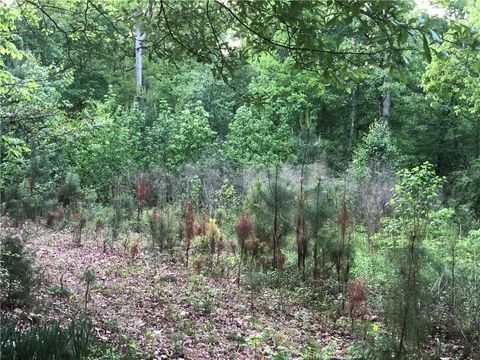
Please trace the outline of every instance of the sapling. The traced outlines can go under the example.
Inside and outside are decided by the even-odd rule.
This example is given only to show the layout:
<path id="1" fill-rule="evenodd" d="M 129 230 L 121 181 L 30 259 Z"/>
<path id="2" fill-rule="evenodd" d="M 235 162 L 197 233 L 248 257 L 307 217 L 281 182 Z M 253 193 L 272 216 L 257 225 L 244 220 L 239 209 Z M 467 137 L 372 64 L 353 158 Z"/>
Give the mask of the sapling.
<path id="1" fill-rule="evenodd" d="M 394 349 L 395 359 L 402 359 L 417 355 L 423 340 L 430 316 L 429 312 L 430 302 L 428 295 L 424 273 L 426 253 L 423 243 L 427 237 L 428 228 L 443 179 L 436 176 L 430 164 L 426 163 L 411 170 L 406 169 L 399 172 L 399 181 L 395 187 L 395 196 L 391 201 L 396 213 L 396 219 L 391 220 L 393 227 L 397 229 L 400 236 L 399 248 L 395 248 L 392 258 L 396 262 L 395 277 L 388 295 L 391 301 L 387 303 L 386 322 L 392 333 L 392 338 L 395 344 Z"/>
<path id="2" fill-rule="evenodd" d="M 349 221 L 349 214 L 346 202 L 346 196 L 344 188 L 340 203 L 340 211 L 337 217 L 337 221 L 339 228 L 340 235 L 339 240 L 332 252 L 333 258 L 335 265 L 340 293 L 345 293 L 346 286 L 348 279 L 351 263 L 351 253 L 350 244 L 347 243 L 347 232 Z M 344 307 L 344 302 L 342 302 L 342 310 Z"/>
<path id="3" fill-rule="evenodd" d="M 186 256 L 186 266 L 188 269 L 189 257 L 189 253 L 191 245 L 191 242 L 195 235 L 195 223 L 193 209 L 191 202 L 187 202 L 184 206 L 183 216 L 184 228 L 185 244 L 186 252 L 185 250 Z"/>
<path id="4" fill-rule="evenodd" d="M 300 123 L 301 130 L 300 135 L 301 146 L 300 163 L 300 168 L 299 191 L 296 201 L 296 213 L 294 218 L 295 226 L 295 235 L 297 246 L 297 268 L 302 271 L 303 278 L 305 278 L 305 269 L 308 246 L 308 229 L 305 217 L 307 198 L 306 186 L 307 184 L 307 163 L 309 155 L 313 149 L 314 145 L 313 143 L 316 137 L 313 124 L 310 117 L 310 112 L 306 110 L 304 119 Z"/>
<path id="5" fill-rule="evenodd" d="M 356 278 L 350 284 L 348 291 L 348 311 L 351 321 L 351 330 L 353 331 L 355 319 L 361 315 L 362 311 L 362 305 L 365 299 L 365 280 Z"/>
<path id="6" fill-rule="evenodd" d="M 213 268 L 214 260 L 214 256 L 216 252 L 216 248 L 218 247 L 218 240 L 220 232 L 215 219 L 210 219 L 208 223 L 206 225 L 206 234 L 208 238 L 209 242 L 209 249 L 210 251 L 209 258 L 210 272 Z"/>
<path id="7" fill-rule="evenodd" d="M 238 270 L 237 285 L 240 286 L 241 268 L 244 257 L 246 245 L 246 241 L 250 236 L 252 232 L 253 228 L 253 220 L 249 215 L 245 214 L 238 219 L 236 226 L 236 232 L 239 240 L 240 248 L 240 258 L 238 266 Z"/>
<path id="8" fill-rule="evenodd" d="M 64 292 L 64 276 L 65 276 L 67 272 L 62 264 L 59 268 L 62 270 L 60 278 L 60 290 L 63 295 Z"/>
<path id="9" fill-rule="evenodd" d="M 83 231 L 87 222 L 87 219 L 85 215 L 83 210 L 80 209 L 74 214 L 74 218 L 76 222 L 75 231 L 75 244 L 77 245 L 81 245 L 81 242 Z"/>
<path id="10" fill-rule="evenodd" d="M 85 311 L 87 311 L 87 307 L 90 294 L 91 286 L 96 280 L 96 276 L 94 270 L 87 268 L 82 275 L 81 280 L 86 284 L 85 297 Z"/>
<path id="11" fill-rule="evenodd" d="M 272 253 L 272 268 L 275 270 L 279 269 L 279 259 L 281 247 L 291 228 L 291 213 L 293 202 L 293 195 L 291 185 L 283 180 L 280 171 L 280 166 L 276 165 L 274 169 L 268 172 L 266 180 L 264 183 L 257 181 L 251 189 L 248 196 L 247 203 L 247 208 L 255 218 L 255 235 L 263 242 L 270 246 Z"/>
<path id="12" fill-rule="evenodd" d="M 137 210 L 137 225 L 139 231 L 140 229 L 140 217 L 142 210 L 146 203 L 148 199 L 149 193 L 149 183 L 146 174 L 141 173 L 138 178 L 136 184 L 136 188 L 135 195 Z"/>
<path id="13" fill-rule="evenodd" d="M 313 244 L 313 269 L 312 267 L 313 278 L 315 281 L 319 280 L 321 274 L 325 272 L 326 260 L 326 255 L 330 244 L 329 237 L 322 230 L 327 221 L 331 216 L 331 205 L 325 192 L 322 180 L 320 176 L 317 176 L 314 188 L 309 189 L 309 200 L 306 205 L 305 212 L 307 223 L 310 229 L 309 236 Z"/>

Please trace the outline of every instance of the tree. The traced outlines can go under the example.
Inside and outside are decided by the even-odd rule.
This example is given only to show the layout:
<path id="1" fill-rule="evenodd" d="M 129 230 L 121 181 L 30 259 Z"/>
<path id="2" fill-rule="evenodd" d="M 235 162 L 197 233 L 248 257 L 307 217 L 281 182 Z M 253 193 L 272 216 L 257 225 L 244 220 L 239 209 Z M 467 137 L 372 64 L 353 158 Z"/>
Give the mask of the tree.
<path id="1" fill-rule="evenodd" d="M 280 172 L 280 166 L 276 165 L 272 170 L 268 171 L 264 182 L 257 181 L 250 190 L 247 199 L 247 208 L 254 218 L 255 228 L 255 234 L 260 240 L 265 242 L 272 249 L 272 269 L 281 269 L 283 265 L 281 249 L 287 235 L 291 229 L 291 212 L 293 201 L 293 194 L 290 185 L 285 183 Z"/>
<path id="2" fill-rule="evenodd" d="M 202 61 L 214 63 L 219 74 L 226 76 L 223 70 L 231 70 L 236 64 L 252 54 L 280 51 L 289 55 L 302 67 L 321 71 L 330 80 L 337 81 L 355 77 L 359 74 L 345 64 L 375 62 L 375 54 L 385 54 L 384 66 L 390 66 L 405 62 L 403 51 L 408 41 L 422 36 L 437 40 L 437 34 L 429 31 L 431 23 L 426 19 L 409 18 L 409 12 L 412 8 L 412 2 L 379 2 L 309 1 L 269 2 L 265 1 L 249 2 L 244 1 L 228 3 L 222 1 L 190 2 L 157 1 L 152 3 L 149 15 L 156 20 L 155 25 L 149 33 L 155 33 L 154 39 L 164 39 L 164 47 L 159 47 L 157 51 L 175 56 L 175 47 L 165 46 L 173 44 Z M 342 33 L 342 29 L 348 29 L 354 22 L 356 31 L 347 35 Z M 343 34 L 335 39 L 330 38 L 333 33 Z"/>
<path id="3" fill-rule="evenodd" d="M 428 236 L 428 227 L 431 222 L 439 192 L 443 179 L 436 176 L 431 164 L 425 163 L 410 170 L 404 169 L 398 173 L 399 181 L 395 187 L 395 195 L 391 202 L 396 213 L 391 225 L 399 236 L 392 248 L 392 255 L 396 262 L 394 272 L 393 286 L 389 291 L 387 313 L 387 325 L 392 334 L 393 347 L 396 359 L 402 359 L 418 354 L 419 348 L 424 340 L 426 325 L 429 321 L 429 302 L 427 280 L 424 275 L 427 259 L 427 255 L 424 243 Z"/>
<path id="4" fill-rule="evenodd" d="M 313 260 L 313 266 L 312 270 L 314 280 L 318 280 L 322 272 L 325 271 L 327 258 L 331 252 L 331 242 L 324 228 L 325 224 L 330 220 L 331 216 L 332 207 L 326 192 L 321 176 L 318 174 L 315 181 L 315 187 L 308 189 L 308 196 L 309 200 L 306 206 L 305 217 L 310 228 L 309 238 L 313 244 L 313 250 L 312 254 Z"/>
<path id="5" fill-rule="evenodd" d="M 236 162 L 239 166 L 258 165 L 265 165 L 274 162 L 281 162 L 286 160 L 291 150 L 290 139 L 290 130 L 287 124 L 282 123 L 277 126 L 267 117 L 254 111 L 246 106 L 242 106 L 237 111 L 233 121 L 229 127 L 229 132 L 224 145 L 227 156 Z"/>
<path id="6" fill-rule="evenodd" d="M 100 100 L 108 93 L 109 85 L 113 79 L 123 77 L 129 66 L 125 60 L 129 54 L 134 54 L 130 40 L 134 19 L 125 20 L 121 14 L 122 10 L 122 1 L 116 1 L 101 3 L 89 0 L 76 0 L 72 1 L 56 0 L 18 0 L 15 5 L 22 15 L 20 24 L 21 28 L 28 29 L 29 36 L 24 38 L 25 45 L 33 51 L 43 64 L 54 65 L 70 71 L 73 75 L 73 81 L 69 87 L 63 91 L 64 98 L 71 104 L 70 110 L 82 110 L 90 98 Z M 135 8 L 125 5 L 125 9 L 131 14 L 135 13 Z M 136 93 L 131 93 L 132 101 Z"/>
<path id="7" fill-rule="evenodd" d="M 178 131 L 172 135 L 172 143 L 168 144 L 170 153 L 172 157 L 167 160 L 167 164 L 173 168 L 183 164 L 189 160 L 197 158 L 202 155 L 210 148 L 215 137 L 215 132 L 210 127 L 208 121 L 208 114 L 199 103 L 193 110 L 187 109 L 181 112 L 178 119 L 179 121 Z"/>
<path id="8" fill-rule="evenodd" d="M 147 36 L 142 43 L 141 49 L 147 49 L 158 58 L 169 58 L 176 62 L 188 55 L 202 62 L 214 64 L 216 74 L 229 82 L 236 67 L 255 54 L 279 52 L 290 56 L 301 67 L 321 72 L 330 81 L 344 81 L 360 76 L 359 69 L 349 65 L 355 64 L 367 71 L 365 64 L 381 63 L 385 67 L 393 67 L 408 61 L 404 56 L 408 41 L 424 38 L 427 46 L 421 49 L 430 57 L 428 38 L 437 43 L 441 37 L 431 28 L 436 24 L 427 17 L 412 17 L 413 3 L 408 1 L 396 2 L 373 1 L 365 2 L 324 1 L 252 2 L 243 1 L 227 3 L 223 1 L 179 2 L 170 0 L 138 1 L 128 4 L 119 0 L 100 5 L 92 1 L 75 1 L 67 3 L 61 0 L 18 0 L 18 5 L 24 13 L 33 13 L 40 19 L 66 55 L 67 64 L 79 70 L 87 70 L 91 76 L 95 72 L 93 64 L 104 66 L 112 65 L 116 72 L 123 73 L 119 66 L 125 58 L 127 39 L 133 39 L 130 29 L 141 22 L 143 31 Z M 44 43 L 53 44 L 38 30 L 36 34 Z M 110 62 L 103 54 L 115 55 L 117 62 Z M 83 75 L 78 73 L 80 82 L 92 82 L 92 76 L 82 80 Z"/>
<path id="9" fill-rule="evenodd" d="M 369 171 L 375 173 L 388 168 L 395 169 L 398 155 L 396 147 L 390 135 L 390 131 L 388 125 L 384 122 L 377 121 L 370 126 L 369 131 L 364 137 L 362 141 L 356 149 L 355 149 L 352 161 L 353 169 L 359 174 L 364 174 Z"/>

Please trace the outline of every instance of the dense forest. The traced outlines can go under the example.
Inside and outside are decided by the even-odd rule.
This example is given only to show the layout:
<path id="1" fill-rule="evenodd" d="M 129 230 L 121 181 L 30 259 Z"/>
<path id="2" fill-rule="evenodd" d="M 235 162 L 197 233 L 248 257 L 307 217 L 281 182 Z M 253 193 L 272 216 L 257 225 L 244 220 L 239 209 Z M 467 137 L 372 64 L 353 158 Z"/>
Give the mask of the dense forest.
<path id="1" fill-rule="evenodd" d="M 387 1 L 327 0 L 298 1 L 286 0 L 6 0 L 0 1 L 0 217 L 1 359 L 480 359 L 480 0 Z"/>

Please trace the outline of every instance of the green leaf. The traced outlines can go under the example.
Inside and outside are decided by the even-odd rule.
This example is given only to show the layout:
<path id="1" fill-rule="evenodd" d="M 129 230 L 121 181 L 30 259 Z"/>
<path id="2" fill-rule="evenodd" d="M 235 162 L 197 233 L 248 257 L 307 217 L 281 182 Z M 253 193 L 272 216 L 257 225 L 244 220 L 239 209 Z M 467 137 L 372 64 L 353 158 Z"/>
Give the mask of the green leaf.
<path id="1" fill-rule="evenodd" d="M 429 30 L 432 38 L 435 42 L 439 43 L 441 42 L 441 38 L 439 36 L 434 30 L 430 29 Z"/>
<path id="2" fill-rule="evenodd" d="M 474 63 L 472 67 L 475 72 L 480 72 L 480 61 L 478 61 Z"/>
<path id="3" fill-rule="evenodd" d="M 431 51 L 429 46 L 428 41 L 424 33 L 422 37 L 423 45 L 424 55 L 427 61 L 430 62 L 432 61 Z"/>

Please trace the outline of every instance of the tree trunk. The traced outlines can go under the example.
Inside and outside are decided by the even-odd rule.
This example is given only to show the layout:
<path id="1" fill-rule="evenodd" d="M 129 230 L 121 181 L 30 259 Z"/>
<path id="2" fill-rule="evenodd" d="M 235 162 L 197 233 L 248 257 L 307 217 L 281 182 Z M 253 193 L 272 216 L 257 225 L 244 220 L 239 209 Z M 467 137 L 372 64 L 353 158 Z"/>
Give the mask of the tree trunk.
<path id="1" fill-rule="evenodd" d="M 278 198 L 277 194 L 278 188 L 278 183 L 279 169 L 277 165 L 275 169 L 274 200 L 274 207 L 273 230 L 273 258 L 272 265 L 273 269 L 278 269 L 278 252 L 279 248 L 278 239 L 279 241 L 278 234 Z"/>
<path id="2" fill-rule="evenodd" d="M 389 90 L 384 90 L 384 93 L 382 98 L 381 113 L 382 120 L 388 128 L 389 126 L 391 107 L 392 98 L 391 93 Z M 384 86 L 389 83 L 389 79 L 387 75 L 386 77 L 385 75 L 383 83 Z"/>
<path id="3" fill-rule="evenodd" d="M 300 271 L 305 265 L 305 260 L 306 252 L 304 240 L 305 236 L 306 236 L 305 231 L 304 206 L 304 182 L 306 161 L 307 149 L 308 145 L 306 140 L 303 153 L 302 159 L 300 179 L 300 187 L 298 203 L 298 211 L 296 221 L 296 231 L 297 253 L 297 266 Z"/>
<path id="4" fill-rule="evenodd" d="M 350 144 L 350 149 L 353 149 L 354 141 L 356 126 L 357 104 L 357 87 L 356 85 L 352 87 L 351 103 L 351 107 L 352 105 L 351 112 L 351 117 L 350 132 L 350 136 L 349 140 Z"/>
<path id="5" fill-rule="evenodd" d="M 141 90 L 143 85 L 142 80 L 142 42 L 145 36 L 141 32 L 141 25 L 138 21 L 135 25 L 135 76 L 137 92 Z"/>

